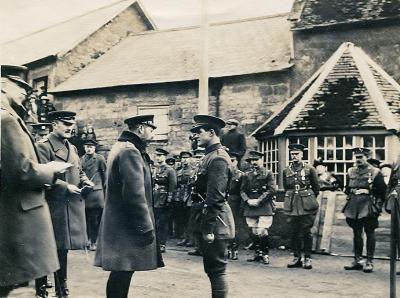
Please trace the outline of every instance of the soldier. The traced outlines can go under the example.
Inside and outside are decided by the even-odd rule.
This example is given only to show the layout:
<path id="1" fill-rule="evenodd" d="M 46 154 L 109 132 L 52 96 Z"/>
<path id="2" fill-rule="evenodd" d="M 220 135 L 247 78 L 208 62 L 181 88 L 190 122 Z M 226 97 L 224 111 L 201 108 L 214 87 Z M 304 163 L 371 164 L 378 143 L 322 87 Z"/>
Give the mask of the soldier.
<path id="1" fill-rule="evenodd" d="M 286 266 L 289 268 L 303 267 L 305 269 L 312 269 L 311 253 L 312 247 L 312 237 L 311 232 L 319 206 L 316 197 L 318 196 L 320 188 L 316 171 L 313 167 L 302 162 L 304 145 L 300 144 L 290 144 L 289 148 L 291 160 L 289 167 L 285 168 L 283 172 L 283 185 L 285 190 L 284 209 L 285 214 L 288 215 L 288 222 L 291 233 L 291 244 L 294 254 L 294 259 Z M 305 255 L 302 260 L 302 253 Z"/>
<path id="2" fill-rule="evenodd" d="M 191 165 L 190 160 L 192 156 L 192 153 L 187 151 L 182 151 L 179 156 L 181 161 L 181 167 L 177 171 L 177 188 L 175 194 L 175 201 L 178 202 L 177 214 L 178 220 L 177 224 L 182 227 L 184 237 L 181 241 L 176 244 L 179 246 L 187 245 L 190 241 L 190 235 L 187 227 L 189 220 L 190 211 L 190 207 L 188 204 L 189 198 L 191 191 L 191 187 L 190 183 L 195 171 L 194 167 Z"/>
<path id="3" fill-rule="evenodd" d="M 33 133 L 32 134 L 37 142 L 47 138 L 47 137 L 51 131 L 52 124 L 50 123 L 38 123 L 34 124 L 29 124 L 31 125 L 33 129 Z"/>
<path id="4" fill-rule="evenodd" d="M 226 121 L 226 125 L 228 126 L 228 130 L 221 138 L 221 144 L 225 146 L 229 149 L 229 151 L 237 153 L 239 157 L 238 160 L 238 165 L 240 169 L 240 164 L 241 160 L 245 153 L 247 148 L 246 143 L 246 139 L 243 133 L 242 133 L 238 131 L 239 121 L 235 119 L 230 119 Z"/>
<path id="5" fill-rule="evenodd" d="M 169 153 L 165 150 L 158 147 L 155 151 L 156 165 L 154 174 L 154 186 L 153 190 L 154 196 L 154 212 L 156 223 L 156 228 L 160 244 L 160 249 L 163 254 L 166 250 L 166 243 L 168 235 L 168 231 L 170 214 L 170 206 L 176 187 L 176 173 L 173 168 L 166 164 L 166 157 Z"/>
<path id="6" fill-rule="evenodd" d="M 53 105 L 50 101 L 50 99 L 45 95 L 41 95 L 37 105 L 37 114 L 38 118 L 37 120 L 42 123 L 43 122 L 49 122 L 48 114 L 51 112 L 55 111 L 55 109 Z"/>
<path id="7" fill-rule="evenodd" d="M 233 260 L 238 260 L 238 256 L 239 236 L 238 238 L 239 230 L 239 224 L 241 221 L 241 203 L 242 201 L 240 193 L 241 186 L 243 174 L 243 172 L 238 169 L 238 160 L 240 155 L 234 152 L 228 152 L 231 159 L 232 165 L 232 177 L 229 192 L 228 202 L 231 208 L 233 214 L 235 225 L 235 237 L 228 247 L 228 256 Z"/>
<path id="8" fill-rule="evenodd" d="M 272 224 L 273 216 L 275 213 L 274 197 L 275 193 L 275 183 L 273 177 L 272 172 L 265 169 L 262 165 L 262 159 L 263 153 L 256 151 L 250 151 L 246 161 L 250 163 L 251 167 L 249 171 L 244 174 L 240 192 L 241 196 L 244 202 L 244 214 L 248 226 L 251 230 L 251 235 L 255 251 L 254 257 L 247 261 L 260 261 L 264 264 L 269 264 L 269 235 L 268 230 Z"/>
<path id="9" fill-rule="evenodd" d="M 381 212 L 385 197 L 386 185 L 382 174 L 379 169 L 374 167 L 366 161 L 371 151 L 366 148 L 355 148 L 352 150 L 356 161 L 356 165 L 348 170 L 348 182 L 345 188 L 345 192 L 348 196 L 348 200 L 343 210 L 347 223 L 353 230 L 354 260 L 350 265 L 344 267 L 345 270 L 362 270 L 366 273 L 373 272 L 373 260 L 376 242 L 375 237 L 375 230 L 378 226 L 378 218 Z M 367 259 L 363 267 L 362 263 L 363 241 L 362 231 L 365 230 L 367 241 Z"/>
<path id="10" fill-rule="evenodd" d="M 104 206 L 104 197 L 106 178 L 106 163 L 105 158 L 101 155 L 96 153 L 96 147 L 98 143 L 92 139 L 87 139 L 84 143 L 85 154 L 81 158 L 82 169 L 90 180 L 94 183 L 93 190 L 85 194 L 81 193 L 85 200 L 85 211 L 87 228 L 87 232 L 89 243 L 89 250 L 93 251 L 96 250 L 96 244 L 99 226 Z"/>
<path id="11" fill-rule="evenodd" d="M 107 168 L 107 193 L 103 216 L 101 223 L 95 260 L 95 265 L 111 272 L 108 279 L 106 293 L 107 298 L 127 298 L 131 279 L 135 271 L 144 271 L 153 270 L 164 266 L 162 258 L 156 238 L 155 223 L 153 211 L 152 179 L 149 164 L 150 158 L 146 151 L 147 144 L 153 137 L 153 130 L 157 128 L 153 123 L 154 115 L 140 115 L 129 118 L 124 121 L 128 126 L 128 130 L 124 130 L 109 154 Z"/>
<path id="12" fill-rule="evenodd" d="M 68 162 L 73 165 L 63 176 L 59 178 L 51 189 L 45 194 L 49 205 L 57 246 L 57 251 L 60 264 L 60 269 L 55 274 L 55 280 L 56 292 L 59 297 L 65 297 L 69 295 L 69 290 L 67 286 L 67 256 L 69 250 L 84 249 L 86 245 L 86 234 L 85 203 L 80 194 L 81 192 L 80 186 L 93 187 L 94 183 L 90 181 L 82 170 L 80 160 L 76 149 L 68 140 L 71 136 L 71 132 L 75 122 L 75 117 L 76 113 L 69 111 L 55 111 L 48 114 L 53 126 L 53 132 L 45 139 L 38 143 L 38 151 L 42 162 L 59 161 Z"/>
<path id="13" fill-rule="evenodd" d="M 219 135 L 221 130 L 225 125 L 224 121 L 216 117 L 205 115 L 197 115 L 194 117 L 195 125 L 191 130 L 198 142 L 198 145 L 206 148 L 204 158 L 201 160 L 194 190 L 198 199 L 202 201 L 203 205 L 202 213 L 195 217 L 197 224 L 200 228 L 200 243 L 203 256 L 204 269 L 208 276 L 211 283 L 212 297 L 219 298 L 228 296 L 228 287 L 225 277 L 226 263 L 225 252 L 227 245 L 227 240 L 234 239 L 234 222 L 232 212 L 227 201 L 229 186 L 232 175 L 232 167 L 229 156 L 220 143 Z"/>
<path id="14" fill-rule="evenodd" d="M 40 164 L 39 156 L 32 137 L 23 121 L 25 111 L 22 104 L 25 99 L 26 93 L 32 87 L 22 79 L 28 68 L 20 66 L 1 65 L 1 163 L 0 226 L 0 297 L 6 297 L 15 284 L 19 284 L 51 274 L 59 268 L 56 250 L 56 245 L 48 206 L 45 200 L 45 189 L 49 187 L 58 176 L 72 164 L 57 162 Z M 45 285 L 36 291 L 37 297 L 46 297 Z"/>

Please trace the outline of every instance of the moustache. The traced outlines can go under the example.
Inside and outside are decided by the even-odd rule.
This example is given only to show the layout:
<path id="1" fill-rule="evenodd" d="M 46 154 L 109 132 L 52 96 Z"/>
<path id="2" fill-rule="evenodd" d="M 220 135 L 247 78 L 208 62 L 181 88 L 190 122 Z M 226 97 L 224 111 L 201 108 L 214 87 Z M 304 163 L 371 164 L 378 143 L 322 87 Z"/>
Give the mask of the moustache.
<path id="1" fill-rule="evenodd" d="M 71 133 L 73 131 L 71 130 L 65 130 L 64 133 Z"/>

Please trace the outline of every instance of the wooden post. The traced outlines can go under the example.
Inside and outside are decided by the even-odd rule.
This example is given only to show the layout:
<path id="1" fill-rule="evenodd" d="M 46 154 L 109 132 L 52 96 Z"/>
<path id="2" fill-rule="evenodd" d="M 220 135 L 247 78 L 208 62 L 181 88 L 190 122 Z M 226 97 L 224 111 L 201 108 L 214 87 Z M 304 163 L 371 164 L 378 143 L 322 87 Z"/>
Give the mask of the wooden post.
<path id="1" fill-rule="evenodd" d="M 198 108 L 199 114 L 208 114 L 209 110 L 209 100 L 208 95 L 209 91 L 208 80 L 208 70 L 209 66 L 208 47 L 208 27 L 207 4 L 208 0 L 202 0 L 201 17 L 201 58 L 200 65 L 199 88 L 199 103 Z"/>
<path id="2" fill-rule="evenodd" d="M 391 230 L 390 253 L 390 298 L 396 298 L 396 268 L 397 254 L 399 243 L 398 237 L 399 233 L 398 227 L 399 223 L 398 212 L 399 214 L 399 205 L 398 198 L 391 198 Z"/>

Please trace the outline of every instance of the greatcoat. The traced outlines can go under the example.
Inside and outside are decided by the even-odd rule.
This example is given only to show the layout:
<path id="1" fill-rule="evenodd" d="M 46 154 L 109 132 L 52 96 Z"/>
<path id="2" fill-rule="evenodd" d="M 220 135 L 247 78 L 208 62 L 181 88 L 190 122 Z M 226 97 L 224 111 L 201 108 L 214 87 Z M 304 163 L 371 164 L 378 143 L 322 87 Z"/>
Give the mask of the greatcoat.
<path id="1" fill-rule="evenodd" d="M 101 267 L 107 271 L 145 271 L 164 266 L 158 244 L 156 240 L 149 244 L 145 239 L 147 234 L 152 232 L 155 237 L 155 223 L 153 209 L 152 178 L 149 163 L 150 159 L 145 149 L 145 144 L 135 133 L 128 131 L 123 131 L 118 141 L 113 147 L 109 155 L 107 163 L 107 175 L 106 200 L 101 223 L 95 260 L 95 266 Z"/>
<path id="2" fill-rule="evenodd" d="M 22 283 L 55 272 L 59 267 L 53 230 L 48 206 L 46 202 L 43 190 L 46 184 L 52 184 L 54 177 L 54 173 L 47 165 L 39 164 L 39 159 L 33 139 L 24 123 L 6 101 L 2 99 L 1 118 L 1 182 L 0 211 L 0 286 L 7 286 Z"/>

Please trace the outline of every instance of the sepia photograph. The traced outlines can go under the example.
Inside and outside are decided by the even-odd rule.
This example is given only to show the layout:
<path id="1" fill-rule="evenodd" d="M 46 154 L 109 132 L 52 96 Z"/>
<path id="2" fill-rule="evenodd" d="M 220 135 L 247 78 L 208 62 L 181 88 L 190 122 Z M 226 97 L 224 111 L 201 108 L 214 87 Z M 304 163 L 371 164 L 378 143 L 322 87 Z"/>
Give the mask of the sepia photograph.
<path id="1" fill-rule="evenodd" d="M 0 187 L 0 298 L 128 298 L 137 297 L 160 298 L 337 298 L 400 298 L 400 162 L 400 0 L 0 0 L 1 129 Z"/>

